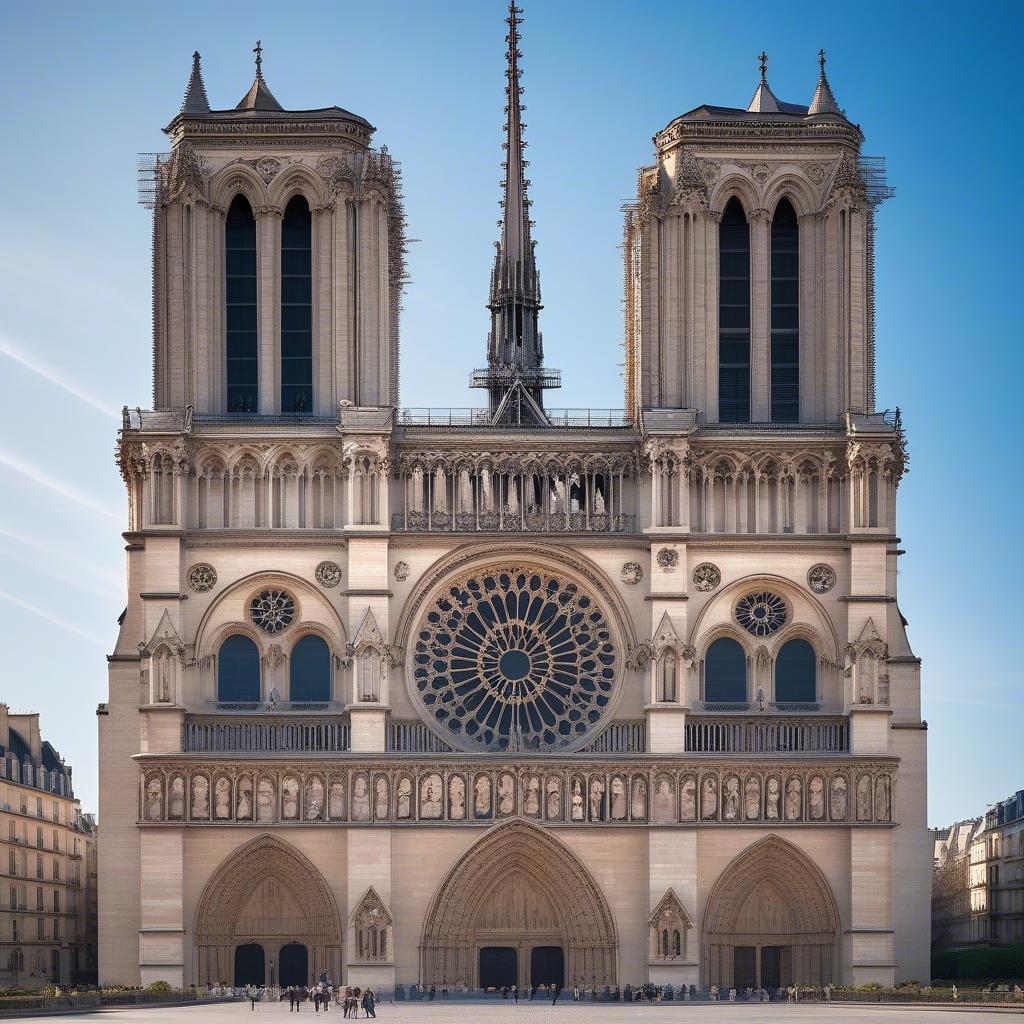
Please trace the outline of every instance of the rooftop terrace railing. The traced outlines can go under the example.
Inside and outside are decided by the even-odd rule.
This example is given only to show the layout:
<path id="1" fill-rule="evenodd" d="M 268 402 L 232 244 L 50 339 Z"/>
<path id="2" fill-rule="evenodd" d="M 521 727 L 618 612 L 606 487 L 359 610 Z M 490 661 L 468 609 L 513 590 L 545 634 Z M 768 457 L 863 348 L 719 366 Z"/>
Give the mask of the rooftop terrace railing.
<path id="1" fill-rule="evenodd" d="M 289 753 L 332 753 L 349 751 L 351 744 L 351 731 L 349 717 L 341 716 L 305 719 L 293 717 L 283 718 L 253 718 L 228 720 L 198 716 L 190 716 L 183 727 L 183 748 L 184 752 L 266 754 Z"/>
<path id="2" fill-rule="evenodd" d="M 457 427 L 487 427 L 491 425 L 491 415 L 489 410 L 481 408 L 410 408 L 400 410 L 397 417 L 397 424 L 409 426 Z M 545 413 L 551 426 L 575 428 L 628 428 L 632 426 L 632 422 L 623 409 L 546 409 Z"/>

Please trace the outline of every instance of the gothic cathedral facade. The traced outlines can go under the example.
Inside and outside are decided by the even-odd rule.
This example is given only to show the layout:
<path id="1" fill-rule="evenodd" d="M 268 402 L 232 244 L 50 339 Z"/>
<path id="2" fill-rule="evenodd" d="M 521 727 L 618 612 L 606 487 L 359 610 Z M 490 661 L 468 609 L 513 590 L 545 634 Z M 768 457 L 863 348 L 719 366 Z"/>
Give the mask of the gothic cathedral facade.
<path id="1" fill-rule="evenodd" d="M 505 210 L 491 280 L 486 366 L 470 378 L 488 397 L 477 411 L 403 411 L 399 405 L 399 301 L 406 277 L 400 174 L 368 121 L 339 107 L 283 110 L 261 73 L 235 109 L 210 108 L 197 54 L 182 109 L 166 129 L 172 149 L 153 161 L 153 410 L 125 410 L 117 456 L 128 494 L 128 604 L 109 666 L 109 701 L 100 706 L 100 981 L 132 984 L 307 983 L 314 978 L 375 987 L 657 983 L 769 987 L 928 980 L 930 865 L 919 672 L 897 603 L 896 497 L 906 458 L 900 417 L 874 409 L 874 209 L 888 195 L 879 161 L 861 155 L 862 131 L 839 110 L 822 67 L 809 107 L 777 100 L 764 73 L 748 109 L 701 105 L 662 128 L 625 218 L 625 409 L 619 414 L 554 411 L 544 397 L 560 380 L 545 364 L 520 115 L 520 10 L 508 8 Z"/>

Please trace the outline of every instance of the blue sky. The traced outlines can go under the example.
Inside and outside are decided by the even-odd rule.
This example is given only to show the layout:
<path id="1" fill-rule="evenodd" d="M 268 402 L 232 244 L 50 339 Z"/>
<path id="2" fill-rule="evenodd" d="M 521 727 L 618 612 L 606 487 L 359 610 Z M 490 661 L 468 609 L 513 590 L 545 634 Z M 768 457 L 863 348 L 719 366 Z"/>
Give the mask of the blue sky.
<path id="1" fill-rule="evenodd" d="M 962 4 L 894 2 L 841 5 L 796 3 L 534 2 L 527 4 L 523 46 L 532 198 L 546 306 L 542 319 L 548 361 L 564 371 L 559 406 L 621 407 L 621 204 L 634 193 L 637 167 L 651 159 L 651 134 L 699 102 L 745 106 L 757 82 L 757 53 L 768 50 L 770 85 L 786 101 L 810 102 L 822 46 L 837 100 L 866 133 L 865 153 L 884 155 L 897 196 L 880 210 L 878 222 L 878 406 L 903 408 L 912 467 L 900 490 L 900 604 L 923 669 L 925 718 L 929 721 L 930 823 L 941 824 L 976 813 L 1024 785 L 1019 741 L 1024 703 L 1019 647 L 1022 565 L 1018 535 L 1022 464 L 1015 432 L 1024 339 L 1019 312 L 1020 166 L 1019 57 L 1024 19 L 1017 3 Z M 339 104 L 368 118 L 402 165 L 412 250 L 402 332 L 403 405 L 468 405 L 466 374 L 485 357 L 487 276 L 496 229 L 503 94 L 504 7 L 500 2 L 248 3 L 177 3 L 171 18 L 160 5 L 37 3 L 7 6 L 0 41 L 0 88 L 4 99 L 0 236 L 0 640 L 5 656 L 0 696 L 14 708 L 42 711 L 44 732 L 71 762 L 85 806 L 96 808 L 95 706 L 106 694 L 106 662 L 122 607 L 124 493 L 112 458 L 119 407 L 150 404 L 150 243 L 147 211 L 135 205 L 135 154 L 167 148 L 161 130 L 179 108 L 194 48 L 200 50 L 212 105 L 233 106 L 252 82 L 252 46 L 261 37 L 267 81 L 285 108 Z"/>

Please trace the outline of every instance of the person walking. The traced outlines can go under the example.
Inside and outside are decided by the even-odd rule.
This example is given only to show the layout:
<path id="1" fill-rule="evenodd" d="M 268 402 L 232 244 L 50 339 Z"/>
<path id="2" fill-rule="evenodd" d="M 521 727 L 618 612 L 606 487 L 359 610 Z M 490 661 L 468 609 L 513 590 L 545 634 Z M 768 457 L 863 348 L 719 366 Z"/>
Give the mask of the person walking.
<path id="1" fill-rule="evenodd" d="M 375 1018 L 375 996 L 371 989 L 368 988 L 363 995 L 362 1004 L 366 1017 L 371 1018 Z"/>
<path id="2" fill-rule="evenodd" d="M 255 1006 L 258 994 L 257 988 L 253 985 L 249 985 L 247 988 L 247 995 L 250 1000 L 250 1006 L 251 1012 L 255 1012 Z"/>
<path id="3" fill-rule="evenodd" d="M 552 1003 L 553 1007 L 556 1004 L 561 992 L 561 986 L 556 983 L 551 987 L 552 995 Z"/>
<path id="4" fill-rule="evenodd" d="M 511 987 L 512 992 L 515 1002 L 518 1003 L 519 994 L 517 985 L 513 984 Z"/>

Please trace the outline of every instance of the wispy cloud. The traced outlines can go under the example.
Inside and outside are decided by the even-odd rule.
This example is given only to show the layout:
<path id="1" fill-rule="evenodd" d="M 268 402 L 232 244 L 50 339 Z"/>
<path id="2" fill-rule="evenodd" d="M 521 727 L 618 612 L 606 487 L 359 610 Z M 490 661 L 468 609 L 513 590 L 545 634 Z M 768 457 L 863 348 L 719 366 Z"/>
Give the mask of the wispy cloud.
<path id="1" fill-rule="evenodd" d="M 0 599 L 5 601 L 88 641 L 104 649 L 108 648 L 108 642 L 94 635 L 27 602 L 16 596 L 0 590 Z"/>
<path id="2" fill-rule="evenodd" d="M 0 353 L 17 363 L 48 382 L 62 389 L 103 414 L 118 419 L 121 413 L 116 407 L 91 394 L 32 356 L 28 355 L 4 336 L 0 335 Z"/>
<path id="3" fill-rule="evenodd" d="M 4 537 L 21 546 L 31 547 L 48 555 L 64 564 L 70 563 L 79 567 L 92 578 L 99 578 L 114 591 L 123 596 L 125 585 L 123 576 L 112 568 L 84 559 L 73 551 L 43 542 L 37 538 L 0 524 L 0 537 Z"/>
<path id="4" fill-rule="evenodd" d="M 0 557 L 31 570 L 35 574 L 44 576 L 58 583 L 63 587 L 70 586 L 103 601 L 116 601 L 124 598 L 124 588 L 117 587 L 104 578 L 72 572 L 61 573 L 41 566 L 36 559 L 19 555 L 11 552 L 3 552 Z"/>
<path id="5" fill-rule="evenodd" d="M 122 515 L 77 490 L 59 479 L 53 477 L 38 468 L 7 452 L 0 450 L 0 464 L 4 465 L 34 482 L 64 497 L 82 507 L 120 523 L 123 519 Z"/>

